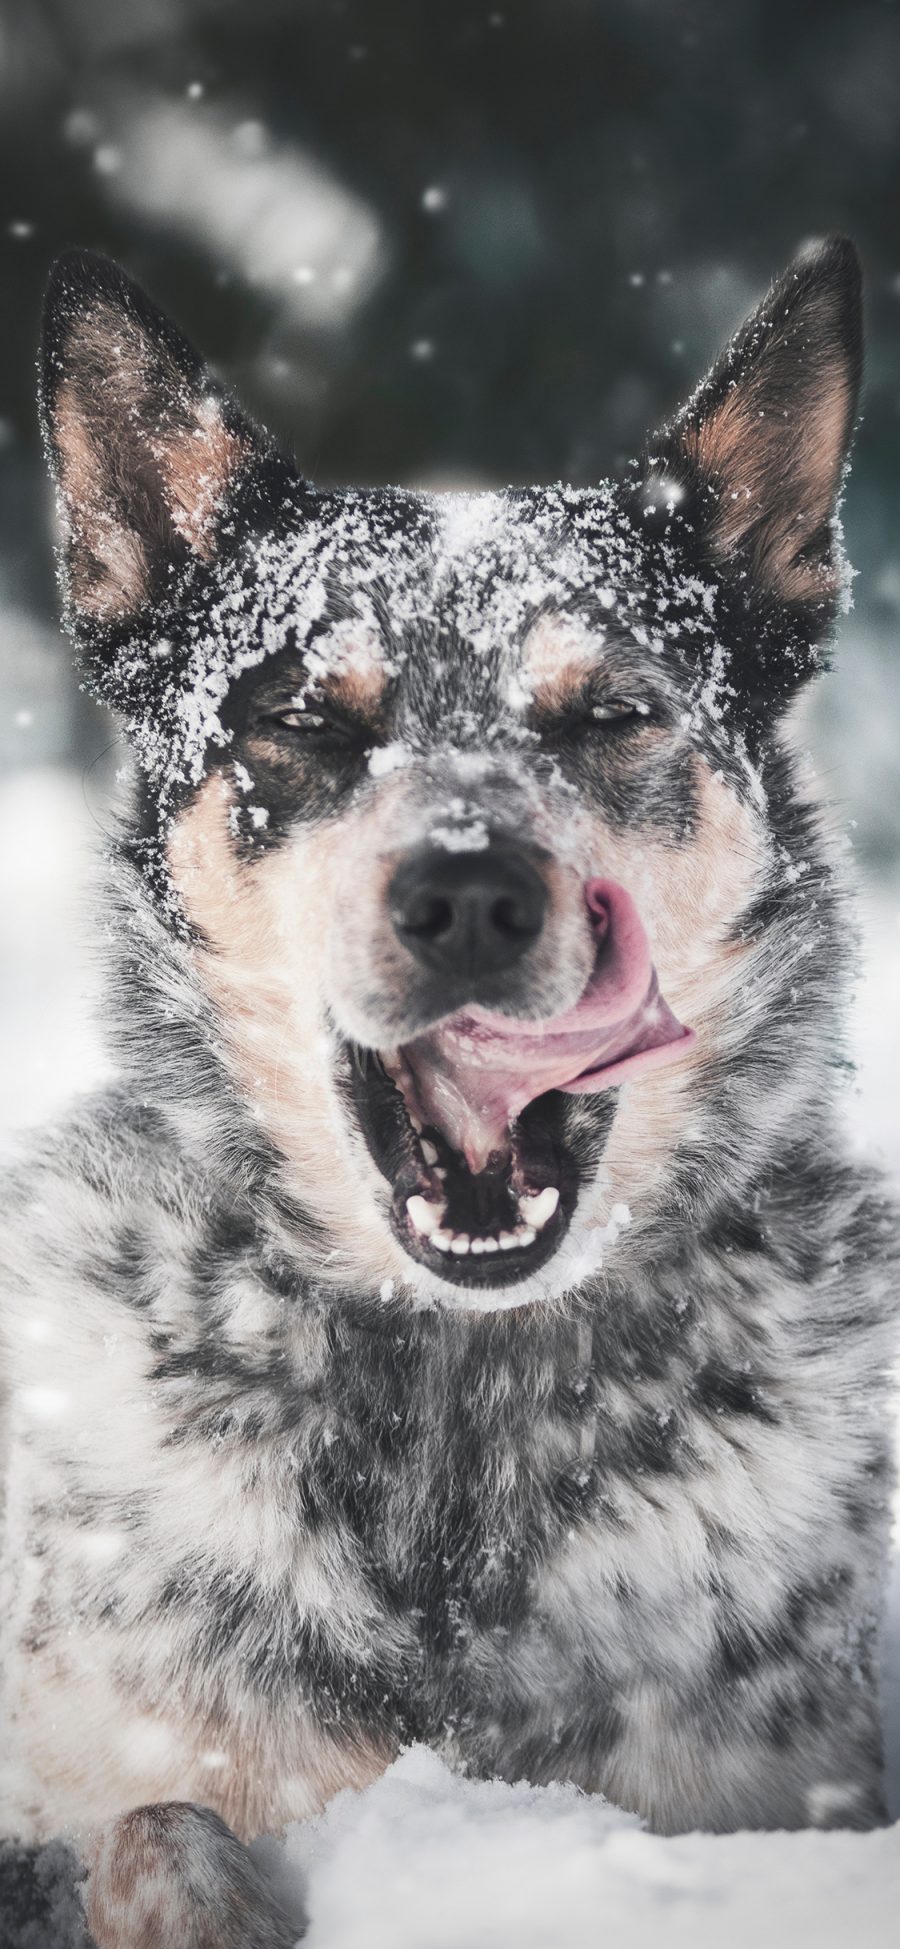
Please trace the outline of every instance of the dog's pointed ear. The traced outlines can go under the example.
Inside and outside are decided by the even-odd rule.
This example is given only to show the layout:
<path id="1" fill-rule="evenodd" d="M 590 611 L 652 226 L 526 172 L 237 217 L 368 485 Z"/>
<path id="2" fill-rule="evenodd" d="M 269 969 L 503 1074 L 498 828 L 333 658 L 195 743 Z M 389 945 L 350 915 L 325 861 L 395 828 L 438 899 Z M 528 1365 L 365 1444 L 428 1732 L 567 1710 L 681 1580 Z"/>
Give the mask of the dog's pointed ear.
<path id="1" fill-rule="evenodd" d="M 734 569 L 762 601 L 805 613 L 812 635 L 832 618 L 839 593 L 841 554 L 835 514 L 855 422 L 861 373 L 862 321 L 860 264 L 853 244 L 835 237 L 801 255 L 775 284 L 684 408 L 651 445 L 644 473 L 644 496 L 661 474 L 683 492 L 704 552 L 718 566 Z"/>
<path id="2" fill-rule="evenodd" d="M 70 251 L 54 264 L 45 301 L 40 367 L 40 413 L 49 460 L 58 491 L 62 524 L 65 595 L 75 624 L 122 624 L 162 596 L 175 573 L 192 558 L 211 559 L 236 484 L 268 450 L 264 439 L 223 392 L 182 334 L 112 262 L 89 252 Z"/>

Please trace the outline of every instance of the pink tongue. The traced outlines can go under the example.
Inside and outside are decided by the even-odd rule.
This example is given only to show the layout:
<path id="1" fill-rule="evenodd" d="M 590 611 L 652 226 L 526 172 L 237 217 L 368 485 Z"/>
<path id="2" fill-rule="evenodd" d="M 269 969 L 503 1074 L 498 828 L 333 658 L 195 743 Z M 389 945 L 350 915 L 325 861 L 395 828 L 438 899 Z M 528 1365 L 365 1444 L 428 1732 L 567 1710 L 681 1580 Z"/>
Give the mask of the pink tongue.
<path id="1" fill-rule="evenodd" d="M 527 1104 L 551 1088 L 589 1094 L 616 1085 L 642 1070 L 668 1061 L 694 1037 L 676 1019 L 660 994 L 643 927 L 632 898 L 614 882 L 596 879 L 586 882 L 585 895 L 598 945 L 597 965 L 578 1004 L 561 1015 L 541 1022 L 518 1021 L 476 1008 L 453 1017 L 407 1044 L 402 1053 L 409 1074 L 401 1079 L 423 1124 L 437 1126 L 453 1147 L 463 1153 L 471 1172 L 483 1171 L 492 1154 L 509 1150 L 509 1125 Z"/>

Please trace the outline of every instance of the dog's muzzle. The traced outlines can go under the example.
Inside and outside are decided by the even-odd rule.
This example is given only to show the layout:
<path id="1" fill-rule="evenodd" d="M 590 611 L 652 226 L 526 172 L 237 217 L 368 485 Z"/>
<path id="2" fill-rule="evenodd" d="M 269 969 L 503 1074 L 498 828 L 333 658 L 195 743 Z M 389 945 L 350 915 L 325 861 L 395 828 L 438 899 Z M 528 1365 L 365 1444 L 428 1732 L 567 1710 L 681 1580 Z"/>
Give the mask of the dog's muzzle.
<path id="1" fill-rule="evenodd" d="M 529 953 L 549 928 L 550 898 L 536 858 L 507 840 L 473 854 L 422 848 L 400 862 L 387 900 L 394 933 L 409 955 L 410 976 L 426 969 L 436 1000 L 434 1023 L 399 1045 L 370 1056 L 360 1050 L 355 1070 L 357 1100 L 365 1136 L 392 1189 L 392 1224 L 407 1253 L 453 1283 L 490 1289 L 523 1280 L 552 1256 L 567 1229 L 577 1200 L 581 1168 L 566 1141 L 565 1098 L 598 1095 L 676 1056 L 692 1038 L 663 1000 L 638 908 L 621 884 L 591 876 L 581 883 L 583 921 L 593 965 L 578 1000 L 563 1012 L 541 1018 L 499 1012 L 485 991 L 512 998 L 516 974 L 527 973 Z"/>

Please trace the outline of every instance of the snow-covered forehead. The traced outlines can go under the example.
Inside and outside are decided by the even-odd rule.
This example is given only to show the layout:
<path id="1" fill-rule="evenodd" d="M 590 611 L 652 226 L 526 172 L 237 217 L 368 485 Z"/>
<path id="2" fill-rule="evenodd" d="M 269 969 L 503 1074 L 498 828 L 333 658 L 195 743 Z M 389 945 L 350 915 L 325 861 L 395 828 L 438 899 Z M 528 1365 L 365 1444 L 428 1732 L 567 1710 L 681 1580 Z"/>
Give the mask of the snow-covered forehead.
<path id="1" fill-rule="evenodd" d="M 594 489 L 557 488 L 439 495 L 390 490 L 316 493 L 306 487 L 277 511 L 269 531 L 249 537 L 219 564 L 213 595 L 189 621 L 186 659 L 174 694 L 173 756 L 185 780 L 200 778 L 208 745 L 226 742 L 220 714 L 236 678 L 287 650 L 303 661 L 309 685 L 350 673 L 372 686 L 377 676 L 414 706 L 428 690 L 443 711 L 521 710 L 532 694 L 536 629 L 554 618 L 588 636 L 596 654 L 612 629 L 620 645 L 657 652 L 675 644 L 684 630 L 710 634 L 709 592 L 680 568 L 663 543 L 646 538 L 617 489 L 603 483 Z"/>
<path id="2" fill-rule="evenodd" d="M 552 603 L 568 606 L 580 597 L 592 604 L 602 596 L 608 608 L 629 597 L 642 568 L 640 539 L 608 486 L 590 490 L 563 489 L 435 495 L 385 491 L 322 496 L 282 520 L 271 534 L 253 543 L 255 596 L 246 607 L 245 622 L 268 638 L 267 647 L 283 647 L 285 629 L 292 628 L 299 647 L 331 614 L 367 622 L 396 649 L 404 628 L 452 634 L 478 652 L 498 651 L 520 641 L 531 617 Z"/>
<path id="3" fill-rule="evenodd" d="M 639 540 L 609 487 L 589 491 L 569 489 L 542 490 L 526 495 L 460 495 L 435 499 L 436 529 L 432 593 L 437 609 L 436 622 L 477 653 L 509 656 L 521 650 L 536 618 L 550 611 L 566 611 L 580 606 L 596 619 L 598 609 L 609 611 L 625 604 L 641 576 Z"/>
<path id="4" fill-rule="evenodd" d="M 578 615 L 600 626 L 615 617 L 646 646 L 648 622 L 664 631 L 667 612 L 698 606 L 696 585 L 656 558 L 614 487 L 604 483 L 593 489 L 558 488 L 432 496 L 388 490 L 307 496 L 299 507 L 286 507 L 270 533 L 252 541 L 226 574 L 229 583 L 209 620 L 218 639 L 229 643 L 239 668 L 289 646 L 322 659 L 332 639 L 337 657 L 347 659 L 355 639 L 361 656 L 379 652 L 390 675 L 411 654 L 445 642 L 483 657 L 508 657 L 521 649 L 536 618 L 551 611 Z"/>

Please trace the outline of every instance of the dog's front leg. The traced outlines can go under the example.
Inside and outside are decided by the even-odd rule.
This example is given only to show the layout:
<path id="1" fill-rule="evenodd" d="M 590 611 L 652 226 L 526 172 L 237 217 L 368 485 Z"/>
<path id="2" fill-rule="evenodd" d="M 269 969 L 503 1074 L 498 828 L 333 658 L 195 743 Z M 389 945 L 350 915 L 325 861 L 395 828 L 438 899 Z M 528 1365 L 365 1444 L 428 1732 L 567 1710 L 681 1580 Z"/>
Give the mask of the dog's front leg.
<path id="1" fill-rule="evenodd" d="M 174 1802 L 139 1808 L 121 1817 L 101 1832 L 94 1847 L 85 1896 L 87 1922 L 98 1949 L 294 1949 L 302 1924 L 291 1919 L 267 1885 L 247 1850 L 215 1812 L 191 1804 Z"/>

